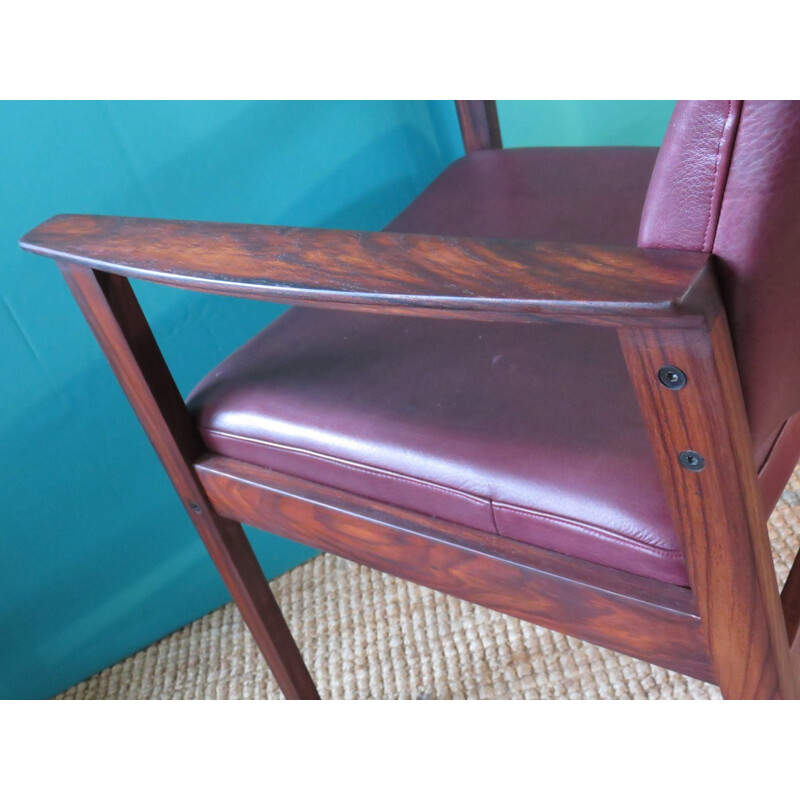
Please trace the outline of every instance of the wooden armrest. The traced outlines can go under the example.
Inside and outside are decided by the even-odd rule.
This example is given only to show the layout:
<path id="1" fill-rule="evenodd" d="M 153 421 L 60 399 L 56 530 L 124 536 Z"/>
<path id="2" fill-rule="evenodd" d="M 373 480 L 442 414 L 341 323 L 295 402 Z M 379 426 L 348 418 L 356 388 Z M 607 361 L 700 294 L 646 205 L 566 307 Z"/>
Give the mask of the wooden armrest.
<path id="1" fill-rule="evenodd" d="M 19 243 L 24 249 L 71 264 L 196 290 L 294 304 L 314 304 L 399 313 L 504 319 L 533 315 L 575 321 L 625 325 L 637 320 L 647 324 L 682 324 L 705 313 L 711 297 L 716 296 L 707 253 L 544 243 L 522 240 L 485 239 L 164 220 L 102 216 L 63 215 L 54 217 L 25 235 Z"/>

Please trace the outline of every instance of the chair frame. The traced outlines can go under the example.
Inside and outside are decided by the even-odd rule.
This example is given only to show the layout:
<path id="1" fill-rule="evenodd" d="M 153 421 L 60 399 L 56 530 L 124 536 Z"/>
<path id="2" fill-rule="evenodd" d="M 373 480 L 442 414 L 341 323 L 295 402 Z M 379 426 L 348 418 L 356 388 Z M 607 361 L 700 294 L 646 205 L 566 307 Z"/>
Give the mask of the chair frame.
<path id="1" fill-rule="evenodd" d="M 245 523 L 490 608 L 719 685 L 726 699 L 800 698 L 800 569 L 796 562 L 780 596 L 762 508 L 742 393 L 723 304 L 715 281 L 713 256 L 697 253 L 515 241 L 70 215 L 51 218 L 21 239 L 22 248 L 55 260 L 286 698 L 318 699 L 318 692 L 242 528 Z M 505 539 L 208 452 L 178 390 L 129 283 L 132 277 L 184 288 L 270 301 L 385 313 L 537 323 L 567 322 L 615 327 L 648 432 L 686 561 L 690 588 L 676 586 Z M 503 146 L 494 101 L 456 101 L 466 152 Z M 676 365 L 688 378 L 678 391 L 659 382 L 659 368 Z M 678 461 L 684 450 L 700 454 L 706 465 L 697 472 Z"/>

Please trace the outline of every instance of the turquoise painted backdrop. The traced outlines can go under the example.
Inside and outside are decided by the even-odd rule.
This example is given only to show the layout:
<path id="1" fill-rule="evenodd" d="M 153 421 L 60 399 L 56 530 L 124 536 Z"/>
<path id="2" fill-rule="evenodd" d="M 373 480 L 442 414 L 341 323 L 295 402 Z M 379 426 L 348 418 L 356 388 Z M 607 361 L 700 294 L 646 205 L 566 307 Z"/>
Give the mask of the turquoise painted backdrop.
<path id="1" fill-rule="evenodd" d="M 0 697 L 48 697 L 227 601 L 227 595 L 54 265 L 18 250 L 19 235 L 55 213 L 87 213 L 371 229 L 378 229 L 407 204 L 443 167 L 462 153 L 455 114 L 450 102 L 0 102 L 0 355 L 3 378 L 0 411 Z M 135 287 L 181 389 L 185 392 L 221 358 L 282 312 L 280 307 L 139 284 Z M 659 144 L 673 104 L 657 102 L 500 102 L 500 113 L 506 145 Z M 312 550 L 260 533 L 252 541 L 270 577 L 313 555 Z"/>

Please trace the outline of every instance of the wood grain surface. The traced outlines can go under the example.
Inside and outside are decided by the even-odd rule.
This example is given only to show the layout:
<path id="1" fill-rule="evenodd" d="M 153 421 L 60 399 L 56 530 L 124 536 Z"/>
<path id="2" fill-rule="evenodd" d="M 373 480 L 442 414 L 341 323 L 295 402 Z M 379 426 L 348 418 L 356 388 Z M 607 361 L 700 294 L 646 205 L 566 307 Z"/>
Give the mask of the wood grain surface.
<path id="1" fill-rule="evenodd" d="M 708 330 L 627 328 L 618 332 L 682 544 L 692 587 L 705 628 L 717 682 L 726 698 L 773 699 L 798 697 L 798 675 L 791 665 L 787 636 L 764 517 L 742 394 L 725 315 L 718 315 Z M 664 387 L 656 377 L 663 365 L 678 366 L 688 377 L 684 388 L 674 391 Z M 678 461 L 683 451 L 694 451 L 705 459 L 705 467 L 699 471 L 690 471 Z"/>
<path id="2" fill-rule="evenodd" d="M 690 590 L 575 559 L 550 551 L 467 528 L 226 457 L 209 455 L 197 464 L 198 475 L 217 512 L 280 535 L 455 596 L 706 680 L 713 679 L 701 623 Z"/>
<path id="3" fill-rule="evenodd" d="M 503 240 L 446 237 L 95 216 L 57 216 L 39 226 L 20 240 L 24 249 L 59 260 L 118 274 L 209 292 L 298 304 L 315 304 L 417 314 L 522 319 L 536 317 L 611 324 L 696 324 L 696 316 L 703 310 L 712 280 L 707 254 Z"/>
<path id="4" fill-rule="evenodd" d="M 65 278 L 194 524 L 282 690 L 288 698 L 317 699 L 317 691 L 243 530 L 239 523 L 219 516 L 213 509 L 191 465 L 203 451 L 203 445 L 127 279 L 64 264 L 61 268 Z"/>

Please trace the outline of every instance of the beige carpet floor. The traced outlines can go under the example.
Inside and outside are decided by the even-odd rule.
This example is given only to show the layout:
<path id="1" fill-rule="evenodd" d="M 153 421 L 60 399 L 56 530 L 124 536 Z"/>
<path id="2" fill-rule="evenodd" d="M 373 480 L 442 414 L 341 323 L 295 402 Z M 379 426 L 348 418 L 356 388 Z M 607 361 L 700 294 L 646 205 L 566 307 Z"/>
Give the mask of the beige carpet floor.
<path id="1" fill-rule="evenodd" d="M 404 698 L 416 699 L 505 698 L 719 699 L 718 688 L 388 576 L 324 554 L 278 578 L 272 584 L 323 698 L 355 699 Z M 64 692 L 58 699 L 276 699 L 281 695 L 235 607 L 229 604 Z M 800 544 L 800 468 L 795 473 L 771 519 L 770 528 L 775 563 L 782 584 Z"/>

